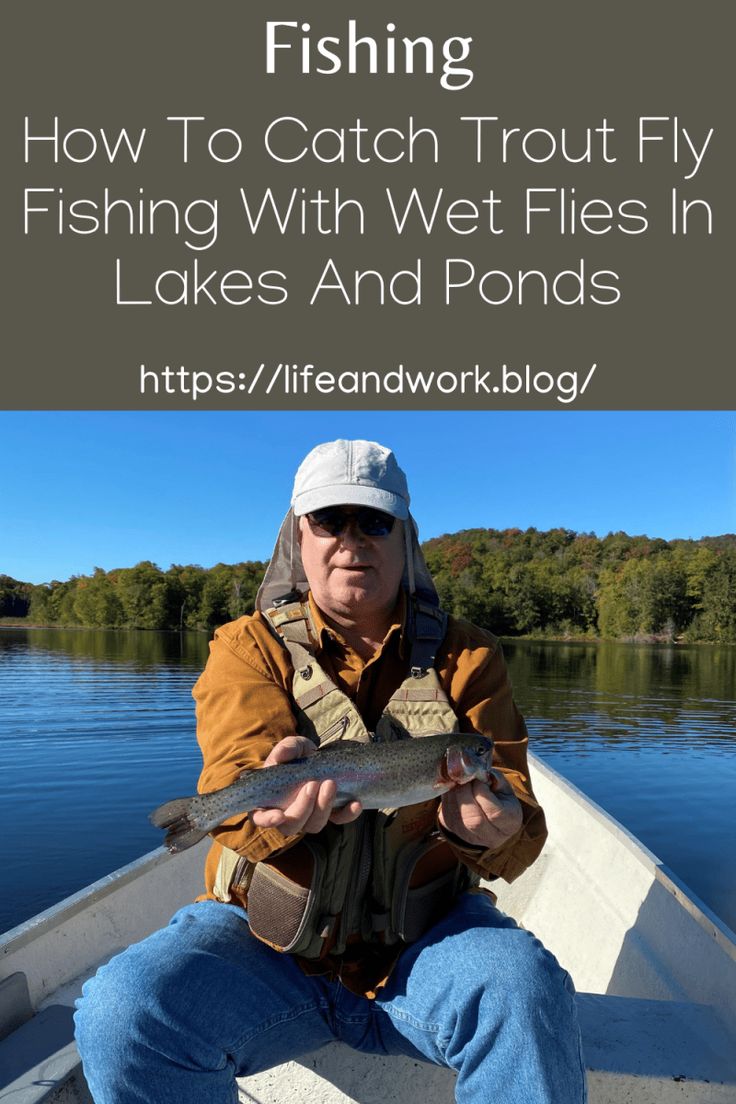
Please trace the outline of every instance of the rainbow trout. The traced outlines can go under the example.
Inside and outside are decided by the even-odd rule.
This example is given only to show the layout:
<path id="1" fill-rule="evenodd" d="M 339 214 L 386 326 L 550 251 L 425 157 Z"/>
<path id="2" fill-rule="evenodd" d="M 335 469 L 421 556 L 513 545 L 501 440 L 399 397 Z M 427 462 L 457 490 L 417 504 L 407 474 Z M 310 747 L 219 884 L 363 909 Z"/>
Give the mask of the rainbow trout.
<path id="1" fill-rule="evenodd" d="M 309 781 L 334 780 L 337 785 L 336 808 L 357 799 L 365 809 L 395 808 L 422 802 L 475 779 L 486 781 L 490 772 L 493 742 L 481 734 L 443 734 L 383 743 L 336 742 L 308 757 L 273 766 L 245 771 L 235 783 L 213 792 L 173 800 L 158 807 L 149 817 L 153 825 L 168 830 L 164 842 L 170 853 L 180 852 L 192 846 L 229 817 L 261 808 L 285 808 L 291 803 L 299 787 Z"/>

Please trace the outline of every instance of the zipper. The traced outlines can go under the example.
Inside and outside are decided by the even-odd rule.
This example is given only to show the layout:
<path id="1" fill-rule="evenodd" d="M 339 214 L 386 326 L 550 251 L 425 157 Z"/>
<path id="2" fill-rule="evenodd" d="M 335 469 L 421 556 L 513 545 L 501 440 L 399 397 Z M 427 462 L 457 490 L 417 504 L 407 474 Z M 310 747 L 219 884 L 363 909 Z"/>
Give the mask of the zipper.
<path id="1" fill-rule="evenodd" d="M 319 747 L 325 743 L 343 739 L 349 723 L 349 717 L 346 715 L 338 721 L 334 723 L 323 733 L 319 736 Z"/>

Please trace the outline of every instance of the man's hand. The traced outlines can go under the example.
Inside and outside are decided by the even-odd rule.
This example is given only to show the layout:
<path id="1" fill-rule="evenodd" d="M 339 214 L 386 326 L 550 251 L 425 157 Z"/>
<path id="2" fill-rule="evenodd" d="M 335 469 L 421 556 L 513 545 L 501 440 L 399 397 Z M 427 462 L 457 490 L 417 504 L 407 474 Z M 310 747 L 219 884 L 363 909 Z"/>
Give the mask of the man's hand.
<path id="1" fill-rule="evenodd" d="M 522 808 L 508 781 L 500 771 L 490 771 L 489 784 L 476 780 L 449 790 L 442 796 L 439 816 L 440 822 L 449 832 L 470 844 L 493 850 L 497 850 L 518 831 L 522 824 Z"/>
<path id="2" fill-rule="evenodd" d="M 250 815 L 251 822 L 262 828 L 275 828 L 286 837 L 303 833 L 319 833 L 329 821 L 339 825 L 355 820 L 361 813 L 362 807 L 359 801 L 351 801 L 345 806 L 333 811 L 337 785 L 333 780 L 320 782 L 310 781 L 301 786 L 292 803 L 285 809 L 266 809 L 254 810 Z M 318 750 L 310 739 L 298 736 L 285 738 L 275 745 L 262 765 L 266 768 L 295 759 L 311 756 Z"/>

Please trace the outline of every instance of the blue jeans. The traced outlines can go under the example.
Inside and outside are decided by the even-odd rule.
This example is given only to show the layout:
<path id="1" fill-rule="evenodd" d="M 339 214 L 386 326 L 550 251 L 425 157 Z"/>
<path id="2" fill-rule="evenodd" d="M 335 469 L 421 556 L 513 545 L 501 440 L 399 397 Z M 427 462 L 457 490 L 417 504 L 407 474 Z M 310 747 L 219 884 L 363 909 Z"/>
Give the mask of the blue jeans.
<path id="1" fill-rule="evenodd" d="M 582 1104 L 587 1097 L 572 983 L 551 954 L 529 933 L 520 929 L 482 894 L 462 896 L 447 916 L 405 952 L 375 1001 L 356 996 L 339 982 L 306 976 L 292 957 L 275 952 L 250 935 L 244 912 L 236 907 L 207 901 L 182 908 L 167 927 L 118 955 L 85 984 L 76 1015 L 77 1041 L 95 1104 L 233 1104 L 237 1099 L 234 1077 L 257 1073 L 338 1039 L 359 1050 L 383 1055 L 402 1054 L 453 1068 L 457 1073 L 456 1100 L 462 1104 Z"/>

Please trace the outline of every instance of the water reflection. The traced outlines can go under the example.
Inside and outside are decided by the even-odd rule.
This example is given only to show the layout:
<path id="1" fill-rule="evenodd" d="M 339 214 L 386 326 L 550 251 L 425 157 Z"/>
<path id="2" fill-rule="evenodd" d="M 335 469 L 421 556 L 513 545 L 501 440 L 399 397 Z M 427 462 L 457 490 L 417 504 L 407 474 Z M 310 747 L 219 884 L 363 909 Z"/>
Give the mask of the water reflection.
<path id="1" fill-rule="evenodd" d="M 672 741 L 697 735 L 711 742 L 725 741 L 731 746 L 734 736 L 736 685 L 736 649 L 721 647 L 687 647 L 613 644 L 565 644 L 518 642 L 505 645 L 517 700 L 542 739 L 549 739 L 557 729 L 555 722 L 565 721 L 564 739 L 577 740 L 593 733 L 602 740 L 660 738 Z"/>
<path id="2" fill-rule="evenodd" d="M 153 666 L 173 662 L 200 669 L 204 666 L 208 652 L 208 635 L 195 632 L 165 632 L 130 630 L 63 629 L 44 629 L 9 628 L 0 630 L 0 663 L 4 653 L 26 653 L 45 652 L 51 654 L 60 653 L 69 658 L 92 659 L 98 661 L 128 663 L 141 667 Z"/>

